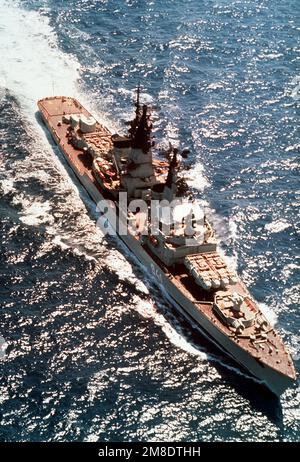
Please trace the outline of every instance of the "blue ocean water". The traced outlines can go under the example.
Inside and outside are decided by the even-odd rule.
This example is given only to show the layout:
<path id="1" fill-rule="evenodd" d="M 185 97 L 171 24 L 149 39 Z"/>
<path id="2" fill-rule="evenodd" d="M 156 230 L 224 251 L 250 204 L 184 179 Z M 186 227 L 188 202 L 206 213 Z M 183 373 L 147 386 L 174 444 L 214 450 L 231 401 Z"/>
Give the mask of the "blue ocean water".
<path id="1" fill-rule="evenodd" d="M 299 373 L 299 209 L 298 142 L 299 81 L 299 3 L 295 0 L 278 1 L 262 0 L 150 0 L 57 0 L 25 1 L 2 0 L 0 12 L 0 232 L 0 441 L 298 441 L 300 432 L 299 383 L 288 390 L 279 401 L 267 394 L 203 338 L 195 327 L 185 322 L 164 299 L 144 270 L 130 257 L 117 238 L 102 239 L 96 228 L 94 205 L 66 167 L 63 158 L 36 120 L 36 99 L 55 94 L 76 96 L 113 130 L 121 130 L 133 111 L 134 90 L 140 81 L 143 88 L 143 98 L 153 104 L 156 145 L 158 150 L 171 140 L 174 145 L 191 148 L 191 167 L 186 173 L 222 241 L 222 248 L 289 347 Z"/>

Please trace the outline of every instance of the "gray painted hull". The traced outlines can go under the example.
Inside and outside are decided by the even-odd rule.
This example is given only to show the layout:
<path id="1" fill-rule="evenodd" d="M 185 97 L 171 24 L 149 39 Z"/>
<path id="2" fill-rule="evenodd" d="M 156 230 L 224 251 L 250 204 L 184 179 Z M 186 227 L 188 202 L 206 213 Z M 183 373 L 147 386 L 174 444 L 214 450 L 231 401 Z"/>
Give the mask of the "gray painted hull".
<path id="1" fill-rule="evenodd" d="M 223 351 L 231 357 L 245 369 L 246 369 L 262 384 L 278 396 L 288 387 L 292 385 L 293 380 L 271 368 L 265 366 L 236 344 L 226 335 L 222 332 L 202 313 L 195 306 L 169 279 L 162 270 L 145 250 L 136 238 L 129 234 L 127 235 L 118 235 L 143 266 L 147 269 L 147 273 L 152 275 L 157 285 L 168 300 L 183 314 L 189 319 L 193 320 L 204 334 L 207 337 Z M 97 188 L 91 181 L 88 175 L 80 175 L 75 166 L 69 160 L 62 150 L 61 151 L 73 171 L 90 196 L 96 204 L 104 198 Z"/>

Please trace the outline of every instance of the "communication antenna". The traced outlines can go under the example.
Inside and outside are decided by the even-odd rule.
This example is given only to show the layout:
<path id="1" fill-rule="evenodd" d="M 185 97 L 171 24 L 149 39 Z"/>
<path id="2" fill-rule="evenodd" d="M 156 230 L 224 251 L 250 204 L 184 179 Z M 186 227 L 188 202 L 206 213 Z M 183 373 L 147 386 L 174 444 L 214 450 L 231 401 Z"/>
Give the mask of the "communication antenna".
<path id="1" fill-rule="evenodd" d="M 138 110 L 140 107 L 140 82 L 138 83 L 137 92 L 136 107 Z"/>

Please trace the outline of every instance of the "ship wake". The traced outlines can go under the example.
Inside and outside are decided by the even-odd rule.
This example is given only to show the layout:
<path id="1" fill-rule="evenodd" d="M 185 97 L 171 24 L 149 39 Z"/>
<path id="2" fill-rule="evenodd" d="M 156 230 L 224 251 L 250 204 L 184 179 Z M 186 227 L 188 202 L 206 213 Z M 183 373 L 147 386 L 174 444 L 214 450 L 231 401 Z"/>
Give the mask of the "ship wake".
<path id="1" fill-rule="evenodd" d="M 0 53 L 2 57 L 0 68 L 0 84 L 2 88 L 0 95 L 4 95 L 3 86 L 19 101 L 27 116 L 33 121 L 36 110 L 36 101 L 46 95 L 50 95 L 54 93 L 78 95 L 77 82 L 80 75 L 79 71 L 80 66 L 76 59 L 60 51 L 55 34 L 51 27 L 47 17 L 35 11 L 28 11 L 20 8 L 19 2 L 5 0 L 1 5 L 0 26 Z"/>

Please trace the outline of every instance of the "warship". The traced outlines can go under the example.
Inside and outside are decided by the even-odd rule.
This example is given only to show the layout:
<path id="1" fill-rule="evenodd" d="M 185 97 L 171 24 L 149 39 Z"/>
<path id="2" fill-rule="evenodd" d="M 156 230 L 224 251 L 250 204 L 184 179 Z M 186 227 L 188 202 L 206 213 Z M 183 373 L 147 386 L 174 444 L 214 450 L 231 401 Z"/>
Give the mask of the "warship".
<path id="1" fill-rule="evenodd" d="M 47 97 L 38 101 L 40 115 L 73 171 L 96 204 L 108 203 L 102 214 L 142 265 L 153 275 L 155 281 L 171 304 L 191 321 L 214 343 L 259 382 L 278 396 L 295 381 L 296 375 L 291 356 L 277 331 L 272 326 L 235 272 L 227 264 L 219 249 L 213 228 L 205 216 L 198 220 L 192 209 L 175 223 L 162 212 L 162 206 L 156 215 L 156 226 L 150 225 L 149 214 L 150 204 L 165 201 L 170 204 L 179 199 L 181 204 L 191 204 L 191 193 L 180 171 L 180 154 L 177 149 L 169 148 L 167 159 L 155 156 L 152 134 L 151 107 L 140 102 L 140 92 L 138 88 L 135 106 L 135 116 L 125 134 L 113 134 L 74 98 L 63 96 Z M 147 209 L 135 206 L 141 202 L 146 204 Z M 106 213 L 114 208 L 115 215 Z M 122 195 L 123 207 L 119 200 Z"/>

